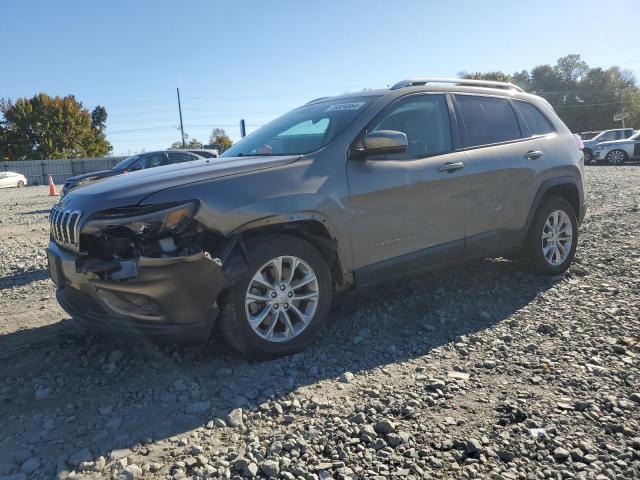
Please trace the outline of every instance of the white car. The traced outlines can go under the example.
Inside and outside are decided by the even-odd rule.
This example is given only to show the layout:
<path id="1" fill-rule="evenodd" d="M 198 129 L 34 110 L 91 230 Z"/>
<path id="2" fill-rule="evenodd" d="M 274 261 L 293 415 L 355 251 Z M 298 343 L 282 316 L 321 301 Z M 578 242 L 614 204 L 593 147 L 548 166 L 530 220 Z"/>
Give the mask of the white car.
<path id="1" fill-rule="evenodd" d="M 634 160 L 640 160 L 640 132 L 638 132 L 626 139 L 599 143 L 595 148 L 593 157 L 596 162 L 605 161 L 612 165 L 620 165 L 627 161 Z"/>
<path id="2" fill-rule="evenodd" d="M 22 187 L 27 185 L 27 180 L 25 176 L 19 173 L 11 172 L 0 172 L 0 188 L 18 187 Z"/>

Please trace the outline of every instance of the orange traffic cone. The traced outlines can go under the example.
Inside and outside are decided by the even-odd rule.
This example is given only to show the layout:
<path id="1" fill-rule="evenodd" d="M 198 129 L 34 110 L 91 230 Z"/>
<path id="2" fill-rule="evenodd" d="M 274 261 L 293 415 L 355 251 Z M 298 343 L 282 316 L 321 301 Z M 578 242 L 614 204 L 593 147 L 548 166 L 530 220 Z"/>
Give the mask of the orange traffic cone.
<path id="1" fill-rule="evenodd" d="M 57 196 L 56 188 L 55 187 L 52 177 L 52 175 L 49 175 L 49 196 Z"/>

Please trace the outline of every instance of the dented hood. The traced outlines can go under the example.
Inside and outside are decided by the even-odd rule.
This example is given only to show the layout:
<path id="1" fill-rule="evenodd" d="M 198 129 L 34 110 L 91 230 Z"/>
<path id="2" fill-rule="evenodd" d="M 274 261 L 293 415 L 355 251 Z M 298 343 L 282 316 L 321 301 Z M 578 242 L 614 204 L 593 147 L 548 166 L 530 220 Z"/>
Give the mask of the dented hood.
<path id="1" fill-rule="evenodd" d="M 294 156 L 252 157 L 226 157 L 201 160 L 136 171 L 112 177 L 73 190 L 66 196 L 59 201 L 61 206 L 86 213 L 90 213 L 100 210 L 135 205 L 150 195 L 172 187 L 183 186 L 192 183 L 201 182 L 261 169 L 271 168 L 290 163 L 298 159 L 299 155 Z"/>

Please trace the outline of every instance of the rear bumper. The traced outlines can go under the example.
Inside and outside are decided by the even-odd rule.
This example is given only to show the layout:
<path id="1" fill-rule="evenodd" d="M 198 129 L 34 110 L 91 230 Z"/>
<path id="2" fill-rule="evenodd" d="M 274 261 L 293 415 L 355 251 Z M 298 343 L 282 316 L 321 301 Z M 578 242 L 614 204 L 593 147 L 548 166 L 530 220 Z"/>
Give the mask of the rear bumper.
<path id="1" fill-rule="evenodd" d="M 59 304 L 71 316 L 91 329 L 105 333 L 131 333 L 173 343 L 202 343 L 208 339 L 214 324 L 218 311 L 216 300 L 225 283 L 225 277 L 221 267 L 206 253 L 170 258 L 155 258 L 141 257 L 136 260 L 136 273 L 125 280 L 109 280 L 103 275 L 89 271 L 80 273 L 76 263 L 80 257 L 51 242 L 47 250 L 52 278 L 58 287 L 56 294 Z"/>

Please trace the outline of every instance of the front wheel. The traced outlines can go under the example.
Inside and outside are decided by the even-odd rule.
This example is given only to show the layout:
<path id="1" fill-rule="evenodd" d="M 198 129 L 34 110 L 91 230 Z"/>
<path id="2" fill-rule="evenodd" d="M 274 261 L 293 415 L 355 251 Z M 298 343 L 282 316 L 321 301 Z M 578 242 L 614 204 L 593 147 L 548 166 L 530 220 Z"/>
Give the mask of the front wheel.
<path id="1" fill-rule="evenodd" d="M 330 271 L 323 257 L 311 244 L 300 238 L 288 235 L 270 235 L 253 239 L 247 245 L 249 265 L 248 273 L 229 289 L 223 301 L 222 332 L 227 343 L 246 357 L 257 359 L 272 358 L 297 352 L 312 342 L 327 320 L 333 292 Z"/>
<path id="2" fill-rule="evenodd" d="M 623 164 L 627 159 L 627 154 L 624 150 L 616 149 L 609 152 L 606 157 L 607 162 L 611 165 L 617 166 Z"/>
<path id="3" fill-rule="evenodd" d="M 25 183 L 24 185 L 24 181 L 20 180 L 19 182 L 18 180 L 17 187 L 20 188 L 24 187 Z"/>
<path id="4" fill-rule="evenodd" d="M 565 199 L 558 197 L 552 197 L 542 202 L 535 214 L 525 241 L 523 255 L 528 269 L 534 273 L 544 275 L 557 275 L 565 271 L 571 263 L 575 255 L 577 244 L 578 234 L 576 214 L 574 209 Z"/>
<path id="5" fill-rule="evenodd" d="M 593 160 L 593 154 L 591 150 L 589 149 L 584 149 L 583 152 L 584 159 L 584 163 L 588 164 L 592 162 Z"/>

